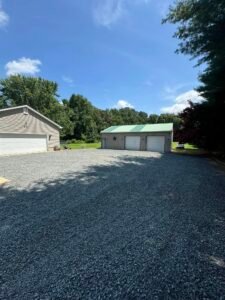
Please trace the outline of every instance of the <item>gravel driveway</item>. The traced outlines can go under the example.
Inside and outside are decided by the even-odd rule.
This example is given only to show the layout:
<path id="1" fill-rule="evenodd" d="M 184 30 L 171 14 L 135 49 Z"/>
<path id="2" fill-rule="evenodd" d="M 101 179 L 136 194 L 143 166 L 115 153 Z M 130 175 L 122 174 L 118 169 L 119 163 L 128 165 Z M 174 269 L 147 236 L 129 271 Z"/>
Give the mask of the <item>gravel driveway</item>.
<path id="1" fill-rule="evenodd" d="M 26 155 L 0 158 L 0 175 L 10 180 L 10 184 L 0 189 L 0 299 L 43 299 L 221 299 L 225 298 L 225 174 L 206 159 L 172 154 L 164 155 L 140 152 L 101 150 L 83 150 L 63 152 Z"/>

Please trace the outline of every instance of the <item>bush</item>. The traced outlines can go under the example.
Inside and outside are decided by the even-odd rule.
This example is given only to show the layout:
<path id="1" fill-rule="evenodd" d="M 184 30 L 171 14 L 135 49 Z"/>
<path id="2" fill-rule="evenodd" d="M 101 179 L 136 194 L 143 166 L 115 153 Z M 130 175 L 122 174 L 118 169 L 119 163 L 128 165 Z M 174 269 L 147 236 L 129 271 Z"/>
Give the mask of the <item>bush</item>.
<path id="1" fill-rule="evenodd" d="M 72 144 L 77 143 L 77 140 L 75 139 L 73 139 L 69 142 Z"/>
<path id="2" fill-rule="evenodd" d="M 97 143 L 101 140 L 93 138 L 92 138 L 85 138 L 85 140 L 81 140 L 75 139 L 68 140 L 62 143 L 61 141 L 61 144 L 67 144 L 65 145 L 72 144 L 77 144 L 92 143 Z"/>
<path id="3" fill-rule="evenodd" d="M 93 138 L 86 138 L 85 141 L 87 143 L 94 143 L 95 141 L 95 139 Z"/>
<path id="4" fill-rule="evenodd" d="M 84 140 L 78 140 L 74 139 L 73 138 L 72 143 L 77 144 L 81 144 L 85 142 Z"/>
<path id="5" fill-rule="evenodd" d="M 81 144 L 86 142 L 84 140 L 70 139 L 72 140 L 68 140 L 64 143 L 67 144 Z"/>
<path id="6" fill-rule="evenodd" d="M 66 140 L 65 142 L 61 142 L 61 144 L 70 144 L 71 142 L 71 140 Z"/>

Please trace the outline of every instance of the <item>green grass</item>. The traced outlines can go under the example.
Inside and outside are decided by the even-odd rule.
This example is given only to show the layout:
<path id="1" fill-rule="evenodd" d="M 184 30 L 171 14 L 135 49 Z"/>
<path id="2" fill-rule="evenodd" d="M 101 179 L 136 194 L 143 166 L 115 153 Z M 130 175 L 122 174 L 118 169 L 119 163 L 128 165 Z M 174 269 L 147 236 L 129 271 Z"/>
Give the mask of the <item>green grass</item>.
<path id="1" fill-rule="evenodd" d="M 194 145 L 190 144 L 185 144 L 185 150 L 199 150 L 199 148 Z M 179 150 L 177 149 L 176 148 L 178 144 L 178 142 L 173 142 L 173 145 L 172 146 L 173 150 Z"/>
<path id="2" fill-rule="evenodd" d="M 176 149 L 178 143 L 177 142 L 173 142 L 172 149 L 173 152 L 178 154 L 191 155 L 208 155 L 208 152 L 203 149 L 201 149 L 197 147 L 194 145 L 190 144 L 186 144 L 184 145 L 185 149 Z"/>
<path id="3" fill-rule="evenodd" d="M 68 147 L 70 149 L 96 149 L 101 147 L 101 143 L 99 142 L 97 143 L 74 143 L 68 144 L 64 144 L 61 146 L 62 150 L 64 145 Z"/>
<path id="4" fill-rule="evenodd" d="M 101 147 L 101 143 L 100 142 L 94 143 L 88 143 L 82 142 L 84 143 L 77 143 L 63 144 L 61 145 L 61 149 L 64 149 L 64 145 L 68 147 L 68 149 L 76 150 L 77 149 L 97 149 Z M 195 146 L 191 144 L 185 144 L 185 148 L 184 150 L 178 149 L 176 149 L 178 143 L 177 142 L 173 142 L 172 148 L 174 152 L 182 154 L 202 154 L 203 150 L 202 150 Z"/>

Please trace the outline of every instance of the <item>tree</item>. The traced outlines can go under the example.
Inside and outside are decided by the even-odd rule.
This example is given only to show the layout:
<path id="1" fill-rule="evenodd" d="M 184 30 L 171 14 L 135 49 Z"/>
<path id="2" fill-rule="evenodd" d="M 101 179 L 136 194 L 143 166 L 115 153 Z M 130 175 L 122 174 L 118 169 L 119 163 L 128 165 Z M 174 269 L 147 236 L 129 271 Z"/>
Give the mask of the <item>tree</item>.
<path id="1" fill-rule="evenodd" d="M 179 25 L 174 35 L 177 38 L 181 40 L 177 52 L 190 55 L 194 58 L 198 58 L 198 64 L 207 63 L 211 62 L 214 57 L 220 57 L 224 54 L 222 50 L 225 46 L 224 42 L 225 40 L 224 32 L 225 28 L 225 5 L 224 0 L 178 0 L 175 6 L 171 6 L 169 13 L 162 23 L 168 22 Z"/>
<path id="2" fill-rule="evenodd" d="M 87 139 L 88 141 L 92 140 L 94 141 L 97 137 L 98 133 L 97 132 L 97 126 L 94 119 L 94 113 L 95 109 L 89 101 L 84 97 L 80 95 L 77 95 L 73 94 L 70 99 L 69 102 L 69 107 L 73 110 L 73 114 L 71 118 L 71 122 L 72 121 L 74 125 L 74 129 L 73 136 L 77 139 Z"/>
<path id="3" fill-rule="evenodd" d="M 139 121 L 137 122 L 141 124 L 146 124 L 148 121 L 148 114 L 142 111 L 141 110 L 138 114 Z"/>
<path id="4" fill-rule="evenodd" d="M 54 108 L 51 115 L 53 116 L 50 118 L 62 126 L 61 132 L 61 137 L 64 139 L 70 138 L 73 134 L 74 129 L 74 125 L 72 121 L 71 120 L 73 113 L 73 111 L 68 107 L 63 104 L 58 103 Z"/>
<path id="5" fill-rule="evenodd" d="M 179 24 L 174 36 L 180 40 L 179 47 L 176 52 L 190 55 L 194 59 L 198 59 L 197 65 L 205 64 L 206 68 L 200 76 L 201 86 L 197 89 L 206 100 L 203 104 L 191 106 L 190 110 L 186 110 L 185 117 L 190 113 L 190 120 L 194 117 L 198 118 L 194 124 L 198 123 L 199 131 L 201 138 L 204 142 L 204 146 L 211 149 L 219 149 L 225 151 L 225 142 L 223 138 L 225 131 L 225 67 L 224 55 L 225 51 L 225 0 L 180 0 L 176 2 L 175 6 L 171 7 L 168 15 L 162 22 L 169 22 L 175 24 Z M 207 118 L 207 124 L 205 121 Z"/>
<path id="6" fill-rule="evenodd" d="M 156 114 L 150 114 L 148 118 L 148 123 L 153 124 L 159 123 L 158 122 L 159 116 Z"/>
<path id="7" fill-rule="evenodd" d="M 20 76 L 12 76 L 8 78 L 0 81 L 0 107 L 4 107 L 22 105 L 26 104 L 30 106 L 62 126 L 61 135 L 62 139 L 71 139 L 86 140 L 88 143 L 94 141 L 100 138 L 100 132 L 104 129 L 113 125 L 140 124 L 166 122 L 171 122 L 175 123 L 180 119 L 176 116 L 167 114 L 161 115 L 152 115 L 148 117 L 147 113 L 130 108 L 101 110 L 93 106 L 89 100 L 81 95 L 73 94 L 68 101 L 68 99 L 58 100 L 57 89 L 57 84 L 53 82 L 40 78 Z"/>
<path id="8" fill-rule="evenodd" d="M 58 99 L 57 90 L 58 88 L 57 83 L 47 80 L 41 78 L 29 77 L 18 75 L 14 76 L 11 76 L 8 78 L 0 80 L 0 107 L 4 108 L 12 106 L 26 105 L 30 106 L 41 113 L 47 117 L 60 124 L 63 128 L 61 132 L 61 136 L 67 136 L 71 134 L 73 126 L 70 120 L 71 112 L 64 105 L 59 103 Z"/>
<path id="9" fill-rule="evenodd" d="M 0 86 L 1 98 L 7 99 L 10 103 L 7 104 L 5 99 L 4 106 L 11 106 L 28 105 L 42 113 L 49 116 L 49 114 L 53 107 L 58 103 L 57 98 L 57 87 L 58 89 L 57 83 L 47 80 L 40 78 L 29 77 L 18 75 L 14 76 L 11 76 L 8 78 L 0 80 Z"/>
<path id="10" fill-rule="evenodd" d="M 123 121 L 123 124 L 128 124 L 133 125 L 131 124 L 136 124 L 140 123 L 139 117 L 137 112 L 133 109 L 126 107 L 128 108 L 123 108 L 119 110 L 119 114 L 121 117 Z"/>
<path id="11" fill-rule="evenodd" d="M 175 131 L 176 129 L 177 131 L 180 127 L 181 123 L 181 118 L 178 116 L 174 114 L 162 114 L 158 116 L 157 124 L 158 123 L 173 123 Z"/>

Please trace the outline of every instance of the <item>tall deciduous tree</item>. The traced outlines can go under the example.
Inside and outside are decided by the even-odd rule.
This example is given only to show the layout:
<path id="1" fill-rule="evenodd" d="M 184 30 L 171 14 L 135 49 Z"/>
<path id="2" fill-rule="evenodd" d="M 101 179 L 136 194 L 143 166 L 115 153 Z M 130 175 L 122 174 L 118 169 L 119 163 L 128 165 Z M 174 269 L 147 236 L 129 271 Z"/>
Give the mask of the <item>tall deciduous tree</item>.
<path id="1" fill-rule="evenodd" d="M 198 123 L 199 140 L 205 140 L 204 146 L 213 149 L 213 148 L 225 150 L 225 139 L 221 137 L 225 135 L 225 61 L 224 57 L 225 51 L 225 0 L 178 0 L 175 5 L 171 7 L 168 15 L 163 22 L 168 22 L 179 25 L 178 26 L 174 36 L 180 40 L 178 52 L 190 55 L 193 59 L 197 59 L 197 65 L 204 64 L 205 70 L 199 77 L 202 84 L 198 89 L 206 99 L 206 102 L 200 105 L 195 105 L 185 112 L 186 118 L 188 112 L 191 114 L 190 119 L 198 118 L 193 124 Z M 199 112 L 195 114 L 195 108 Z M 207 117 L 207 125 L 205 120 Z"/>
<path id="2" fill-rule="evenodd" d="M 85 139 L 89 141 L 93 140 L 94 141 L 97 137 L 97 126 L 94 119 L 94 113 L 95 109 L 89 101 L 84 97 L 80 95 L 77 95 L 73 94 L 70 99 L 69 102 L 69 106 L 73 111 L 72 119 L 71 119 L 74 125 L 74 131 L 73 136 L 77 139 Z"/>
<path id="3" fill-rule="evenodd" d="M 47 80 L 40 78 L 29 77 L 18 75 L 15 76 L 11 76 L 8 78 L 0 80 L 0 89 L 3 97 L 8 100 L 8 105 L 5 100 L 4 106 L 5 105 L 17 106 L 22 105 L 28 105 L 42 113 L 46 115 L 51 111 L 53 106 L 57 103 L 57 87 L 58 89 L 57 83 Z"/>
<path id="4" fill-rule="evenodd" d="M 54 82 L 40 78 L 21 76 L 20 74 L 15 76 L 11 76 L 8 78 L 0 80 L 0 106 L 3 108 L 11 106 L 29 105 L 30 106 L 49 118 L 63 126 L 63 129 L 61 133 L 64 137 L 72 133 L 73 125 L 70 119 L 71 112 L 69 112 L 69 109 L 62 104 L 61 105 L 57 99 L 58 96 L 57 93 L 58 84 Z"/>

